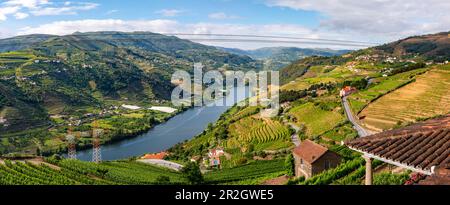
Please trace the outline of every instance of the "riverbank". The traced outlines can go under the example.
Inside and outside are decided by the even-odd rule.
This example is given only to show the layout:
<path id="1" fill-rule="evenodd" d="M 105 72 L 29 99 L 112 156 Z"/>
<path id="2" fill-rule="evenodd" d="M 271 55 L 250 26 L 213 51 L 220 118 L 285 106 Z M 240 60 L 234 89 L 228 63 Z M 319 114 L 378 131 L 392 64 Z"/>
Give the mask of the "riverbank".
<path id="1" fill-rule="evenodd" d="M 158 124 L 142 134 L 136 136 L 130 137 L 108 144 L 103 144 L 101 147 L 103 160 L 115 160 L 126 159 L 132 157 L 141 156 L 148 153 L 157 153 L 168 149 L 179 143 L 189 140 L 202 133 L 207 128 L 208 124 L 215 123 L 223 113 L 227 111 L 232 106 L 204 106 L 202 107 L 196 107 L 187 109 L 172 117 L 163 123 Z M 226 98 L 228 100 L 235 98 L 237 103 L 238 102 L 246 98 L 245 94 L 241 95 L 240 93 L 245 93 L 246 87 L 234 88 Z M 78 150 L 77 156 L 79 160 L 89 161 L 92 157 L 92 150 L 86 149 L 88 150 Z M 218 99 L 217 102 L 225 100 L 226 99 Z"/>

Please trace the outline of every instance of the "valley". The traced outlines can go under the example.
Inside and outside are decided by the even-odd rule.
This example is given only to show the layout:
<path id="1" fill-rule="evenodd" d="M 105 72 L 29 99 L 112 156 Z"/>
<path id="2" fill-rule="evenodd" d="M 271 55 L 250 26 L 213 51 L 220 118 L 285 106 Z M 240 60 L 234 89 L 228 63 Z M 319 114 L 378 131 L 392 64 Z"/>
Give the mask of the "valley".
<path id="1" fill-rule="evenodd" d="M 198 107 L 172 107 L 178 111 L 171 113 L 148 109 L 156 106 L 170 108 L 169 93 L 173 86 L 168 78 L 175 69 L 190 71 L 191 62 L 206 62 L 206 70 L 263 70 L 261 62 L 248 56 L 228 53 L 223 50 L 153 33 L 107 33 L 82 33 L 39 40 L 28 48 L 20 46 L 24 51 L 11 51 L 0 54 L 0 113 L 1 149 L 4 159 L 0 164 L 1 184 L 176 184 L 255 185 L 272 183 L 306 185 L 363 185 L 368 165 L 374 171 L 373 184 L 404 185 L 411 179 L 412 171 L 404 167 L 394 168 L 385 161 L 367 161 L 360 152 L 344 144 L 377 133 L 394 133 L 410 125 L 445 116 L 450 113 L 448 46 L 450 42 L 441 40 L 449 33 L 443 33 L 409 38 L 385 45 L 329 56 L 306 56 L 280 69 L 281 85 L 280 98 L 281 108 L 275 118 L 260 114 L 270 109 L 269 106 Z M 324 170 L 311 176 L 298 176 L 299 164 L 296 149 L 306 141 L 318 155 L 312 155 L 311 166 L 326 153 L 335 153 L 339 158 L 337 166 L 326 165 Z M 166 170 L 165 168 L 141 163 L 136 161 L 146 153 L 165 153 L 161 159 L 183 165 L 181 171 Z M 92 146 L 94 138 L 89 132 L 94 129 L 103 129 L 104 133 L 101 138 L 102 152 L 105 162 L 91 163 L 92 150 L 81 150 Z M 69 142 L 63 137 L 68 131 L 77 135 L 78 160 L 66 159 L 53 153 L 65 153 Z M 449 142 L 442 142 L 445 149 Z"/>

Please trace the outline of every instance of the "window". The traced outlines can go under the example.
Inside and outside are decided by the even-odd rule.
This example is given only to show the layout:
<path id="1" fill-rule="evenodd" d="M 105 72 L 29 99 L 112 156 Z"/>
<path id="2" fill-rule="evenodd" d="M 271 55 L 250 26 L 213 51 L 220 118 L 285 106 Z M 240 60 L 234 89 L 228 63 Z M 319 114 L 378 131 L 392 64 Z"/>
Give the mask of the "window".
<path id="1" fill-rule="evenodd" d="M 330 169 L 331 167 L 331 161 L 330 160 L 326 160 L 325 163 L 325 169 Z"/>

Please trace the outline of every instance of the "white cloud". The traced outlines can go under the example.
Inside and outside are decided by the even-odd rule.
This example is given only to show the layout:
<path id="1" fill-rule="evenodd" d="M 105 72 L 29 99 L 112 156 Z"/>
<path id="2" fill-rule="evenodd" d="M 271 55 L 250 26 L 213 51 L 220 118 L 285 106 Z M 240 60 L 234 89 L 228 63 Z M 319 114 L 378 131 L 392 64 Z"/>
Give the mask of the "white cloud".
<path id="1" fill-rule="evenodd" d="M 219 12 L 217 13 L 212 13 L 207 16 L 211 19 L 221 20 L 230 19 L 236 19 L 240 17 L 233 15 L 229 15 L 223 12 Z"/>
<path id="2" fill-rule="evenodd" d="M 61 15 L 72 15 L 77 14 L 78 11 L 85 11 L 94 9 L 98 7 L 99 5 L 95 3 L 83 2 L 74 2 L 68 1 L 55 3 L 48 0 L 8 0 L 0 4 L 0 21 L 6 21 L 9 15 L 13 16 L 17 19 L 22 19 L 26 18 L 31 14 L 35 16 Z"/>
<path id="3" fill-rule="evenodd" d="M 41 8 L 30 11 L 33 15 L 38 16 L 44 16 L 63 15 L 73 15 L 77 14 L 78 11 L 85 11 L 94 9 L 98 7 L 98 4 L 94 3 L 79 3 L 65 2 L 63 7 L 49 7 Z"/>
<path id="4" fill-rule="evenodd" d="M 156 12 L 156 13 L 161 15 L 165 17 L 173 17 L 177 16 L 185 11 L 174 9 L 162 9 L 164 10 L 160 10 Z"/>
<path id="5" fill-rule="evenodd" d="M 149 20 L 147 21 L 143 20 L 129 21 L 113 19 L 98 20 L 92 19 L 86 19 L 88 20 L 68 21 L 59 21 L 34 27 L 30 27 L 22 28 L 18 35 L 33 34 L 48 34 L 63 35 L 70 34 L 76 32 L 106 31 L 121 31 L 125 32 L 134 31 L 140 31 L 171 32 L 176 32 L 176 27 L 178 27 L 178 23 L 176 21 L 168 20 Z"/>
<path id="6" fill-rule="evenodd" d="M 28 17 L 29 15 L 30 14 L 19 12 L 15 13 L 14 16 L 15 18 L 21 20 L 19 19 L 24 19 Z"/>
<path id="7" fill-rule="evenodd" d="M 0 7 L 0 21 L 3 21 L 7 19 L 7 15 L 10 15 L 15 13 L 20 10 L 20 7 L 16 6 L 9 6 L 7 7 Z"/>
<path id="8" fill-rule="evenodd" d="M 313 38 L 348 39 L 357 40 L 354 36 L 337 35 L 328 33 L 320 33 L 302 26 L 290 24 L 270 24 L 264 25 L 232 24 L 208 23 L 203 23 L 185 24 L 172 20 L 156 19 L 158 20 L 129 20 L 107 19 L 103 20 L 87 19 L 88 20 L 68 21 L 59 21 L 34 27 L 27 27 L 21 29 L 18 35 L 35 34 L 49 34 L 62 35 L 71 34 L 75 32 L 108 31 L 120 31 L 124 32 L 141 31 L 146 31 L 165 34 L 176 33 L 207 34 L 229 34 L 234 35 L 238 34 L 269 35 L 279 35 L 296 37 Z M 269 46 L 288 46 L 311 47 L 344 48 L 349 48 L 344 46 L 330 45 L 320 45 L 306 43 L 304 44 L 280 43 L 244 42 L 227 42 L 228 37 L 214 37 L 213 39 L 209 36 L 179 36 L 182 38 L 188 38 L 194 41 L 209 45 L 228 47 L 233 47 L 245 49 L 252 49 Z M 217 41 L 217 38 L 226 40 L 224 41 Z M 239 39 L 242 37 L 231 37 L 234 39 Z"/>
<path id="9" fill-rule="evenodd" d="M 267 5 L 274 6 L 285 7 L 300 10 L 316 11 L 324 16 L 321 22 L 321 27 L 330 29 L 333 31 L 350 31 L 371 36 L 376 35 L 380 36 L 383 35 L 392 38 L 397 38 L 412 35 L 445 31 L 450 29 L 450 1 L 446 0 L 369 0 L 365 1 L 357 0 L 335 0 L 331 1 L 327 0 L 267 0 Z"/>
<path id="10" fill-rule="evenodd" d="M 18 6 L 33 9 L 37 8 L 42 5 L 46 5 L 51 4 L 48 0 L 9 0 L 3 3 L 6 5 L 13 6 Z"/>

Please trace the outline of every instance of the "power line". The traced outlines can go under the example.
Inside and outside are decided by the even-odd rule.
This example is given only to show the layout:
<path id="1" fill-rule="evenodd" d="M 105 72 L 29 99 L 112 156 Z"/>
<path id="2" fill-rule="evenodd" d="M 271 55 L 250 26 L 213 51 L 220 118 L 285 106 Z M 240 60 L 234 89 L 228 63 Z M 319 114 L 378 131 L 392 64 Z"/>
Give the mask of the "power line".
<path id="1" fill-rule="evenodd" d="M 316 44 L 321 45 L 335 45 L 340 46 L 363 47 L 370 47 L 378 44 L 372 42 L 354 41 L 349 40 L 331 39 L 316 38 L 298 37 L 279 36 L 269 35 L 261 35 L 239 34 L 201 34 L 179 33 L 120 33 L 116 33 L 112 32 L 110 33 L 88 33 L 72 34 L 67 36 L 88 36 L 115 35 L 127 35 L 126 38 L 119 38 L 113 40 L 119 40 L 123 41 L 130 40 L 139 40 L 139 38 L 130 38 L 130 36 L 144 36 L 155 35 L 178 36 L 195 36 L 230 37 L 243 37 L 243 39 L 238 39 L 213 38 L 204 39 L 192 38 L 181 38 L 186 40 L 206 42 L 208 41 L 213 42 L 238 42 L 269 43 L 278 43 L 301 44 L 308 44 L 312 45 Z M 302 41 L 275 40 L 273 39 L 244 39 L 245 38 L 275 38 L 279 39 L 302 40 Z"/>
<path id="2" fill-rule="evenodd" d="M 330 45 L 341 46 L 362 47 L 369 47 L 372 45 L 362 44 L 345 43 L 333 42 L 322 42 L 302 41 L 292 41 L 272 40 L 252 39 L 198 39 L 192 38 L 194 39 L 187 39 L 189 40 L 197 42 L 232 42 L 237 43 L 242 42 L 263 43 L 275 43 L 296 44 L 300 44 L 321 45 Z"/>
<path id="3" fill-rule="evenodd" d="M 179 33 L 160 33 L 164 35 L 175 36 L 210 36 L 231 37 L 246 37 L 267 38 L 287 39 L 298 40 L 304 40 L 325 41 L 336 42 L 351 43 L 355 43 L 366 44 L 377 45 L 377 43 L 360 41 L 343 40 L 337 39 L 314 38 L 300 37 L 279 36 L 271 35 L 262 35 L 242 34 L 238 34 L 240 35 L 234 34 L 199 34 Z"/>

